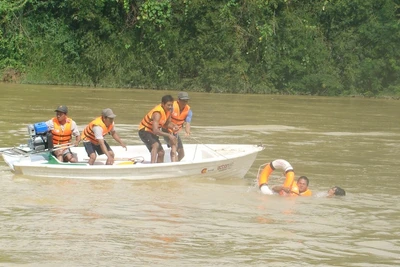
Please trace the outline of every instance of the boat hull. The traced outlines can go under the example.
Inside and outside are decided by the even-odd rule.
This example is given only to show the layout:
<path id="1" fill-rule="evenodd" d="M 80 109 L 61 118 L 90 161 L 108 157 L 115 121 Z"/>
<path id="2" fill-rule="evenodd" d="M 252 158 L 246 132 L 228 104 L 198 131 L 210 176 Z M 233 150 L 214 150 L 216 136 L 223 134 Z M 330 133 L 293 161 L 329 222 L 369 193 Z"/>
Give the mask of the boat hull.
<path id="1" fill-rule="evenodd" d="M 76 164 L 66 163 L 50 164 L 47 158 L 49 153 L 40 153 L 21 156 L 11 156 L 3 152 L 3 157 L 5 161 L 16 174 L 21 174 L 26 176 L 77 179 L 105 180 L 114 179 L 143 180 L 196 177 L 211 177 L 216 179 L 223 178 L 243 178 L 255 160 L 259 151 L 264 148 L 260 146 L 250 145 L 231 145 L 199 144 L 191 145 L 189 144 L 185 146 L 185 157 L 179 162 L 170 162 L 169 149 L 165 147 L 165 163 L 150 164 L 150 154 L 145 146 L 128 146 L 126 151 L 121 147 L 112 147 L 115 154 L 115 161 L 114 165 L 105 165 L 106 158 L 103 155 L 98 157 L 94 165 L 90 166 L 86 164 L 88 157 L 83 147 L 72 148 L 80 163 Z M 139 159 L 144 162 L 132 163 L 131 158 Z"/>

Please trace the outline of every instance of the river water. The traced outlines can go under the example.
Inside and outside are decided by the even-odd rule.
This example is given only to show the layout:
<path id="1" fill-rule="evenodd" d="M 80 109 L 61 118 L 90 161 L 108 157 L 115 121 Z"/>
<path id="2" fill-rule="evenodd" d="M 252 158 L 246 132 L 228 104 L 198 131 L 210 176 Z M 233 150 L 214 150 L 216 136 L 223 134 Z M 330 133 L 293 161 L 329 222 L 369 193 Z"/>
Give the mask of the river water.
<path id="1" fill-rule="evenodd" d="M 184 143 L 237 143 L 264 144 L 266 149 L 260 153 L 252 167 L 243 179 L 190 179 L 147 181 L 97 181 L 22 177 L 11 173 L 1 158 L 0 163 L 0 266 L 339 266 L 400 266 L 400 211 L 399 182 L 400 134 L 400 101 L 383 99 L 344 98 L 301 96 L 231 95 L 189 92 L 191 97 L 190 104 L 194 112 L 192 127 L 193 138 L 184 139 Z M 69 116 L 76 121 L 80 129 L 101 113 L 102 108 L 111 107 L 116 115 L 116 129 L 127 144 L 141 144 L 136 129 L 142 117 L 166 94 L 178 95 L 175 91 L 104 89 L 59 86 L 0 84 L 0 143 L 3 148 L 27 142 L 27 124 L 44 121 L 54 116 L 55 107 L 62 104 L 69 107 Z M 287 198 L 261 195 L 255 185 L 257 173 L 260 165 L 279 158 L 287 159 L 294 167 L 296 176 L 305 175 L 309 177 L 313 197 Z M 335 184 L 347 191 L 346 197 L 328 198 L 320 196 Z M 283 180 L 282 174 L 271 175 L 270 184 L 280 184 Z M 109 143 L 116 145 L 109 137 Z"/>

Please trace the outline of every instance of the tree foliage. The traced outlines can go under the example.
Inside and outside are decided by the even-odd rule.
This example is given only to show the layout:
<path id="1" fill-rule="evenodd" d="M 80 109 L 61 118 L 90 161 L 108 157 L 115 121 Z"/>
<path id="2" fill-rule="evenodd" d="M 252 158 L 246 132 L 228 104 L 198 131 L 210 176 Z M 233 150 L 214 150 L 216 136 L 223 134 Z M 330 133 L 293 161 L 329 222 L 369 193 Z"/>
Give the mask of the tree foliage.
<path id="1" fill-rule="evenodd" d="M 157 88 L 170 88 L 211 92 L 337 95 L 359 94 L 369 96 L 400 93 L 399 51 L 396 47 L 400 40 L 398 0 L 352 0 L 247 0 L 206 1 L 202 0 L 65 0 L 9 0 L 0 2 L 0 68 L 5 73 L 11 69 L 21 73 L 21 82 L 88 85 L 93 86 Z"/>

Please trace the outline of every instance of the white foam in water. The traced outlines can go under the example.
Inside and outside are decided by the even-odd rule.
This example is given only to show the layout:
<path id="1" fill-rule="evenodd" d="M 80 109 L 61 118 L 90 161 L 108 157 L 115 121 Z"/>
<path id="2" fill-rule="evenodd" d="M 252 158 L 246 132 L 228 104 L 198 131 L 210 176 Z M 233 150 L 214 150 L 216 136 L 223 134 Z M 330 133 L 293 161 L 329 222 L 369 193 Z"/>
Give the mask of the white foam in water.
<path id="1" fill-rule="evenodd" d="M 316 194 L 314 195 L 319 198 L 323 197 L 327 197 L 328 196 L 328 192 L 319 192 Z"/>

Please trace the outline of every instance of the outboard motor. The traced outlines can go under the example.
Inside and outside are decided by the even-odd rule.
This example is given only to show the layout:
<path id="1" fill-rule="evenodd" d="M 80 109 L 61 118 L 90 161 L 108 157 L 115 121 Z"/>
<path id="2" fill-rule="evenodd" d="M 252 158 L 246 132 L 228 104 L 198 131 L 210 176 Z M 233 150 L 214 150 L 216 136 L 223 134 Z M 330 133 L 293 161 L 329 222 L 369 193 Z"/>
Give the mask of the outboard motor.
<path id="1" fill-rule="evenodd" d="M 48 128 L 47 124 L 44 122 L 41 122 L 37 123 L 28 125 L 28 133 L 30 137 L 29 142 L 28 140 L 28 145 L 32 150 L 37 151 L 43 151 L 47 149 L 51 149 L 53 146 L 52 135 Z"/>

